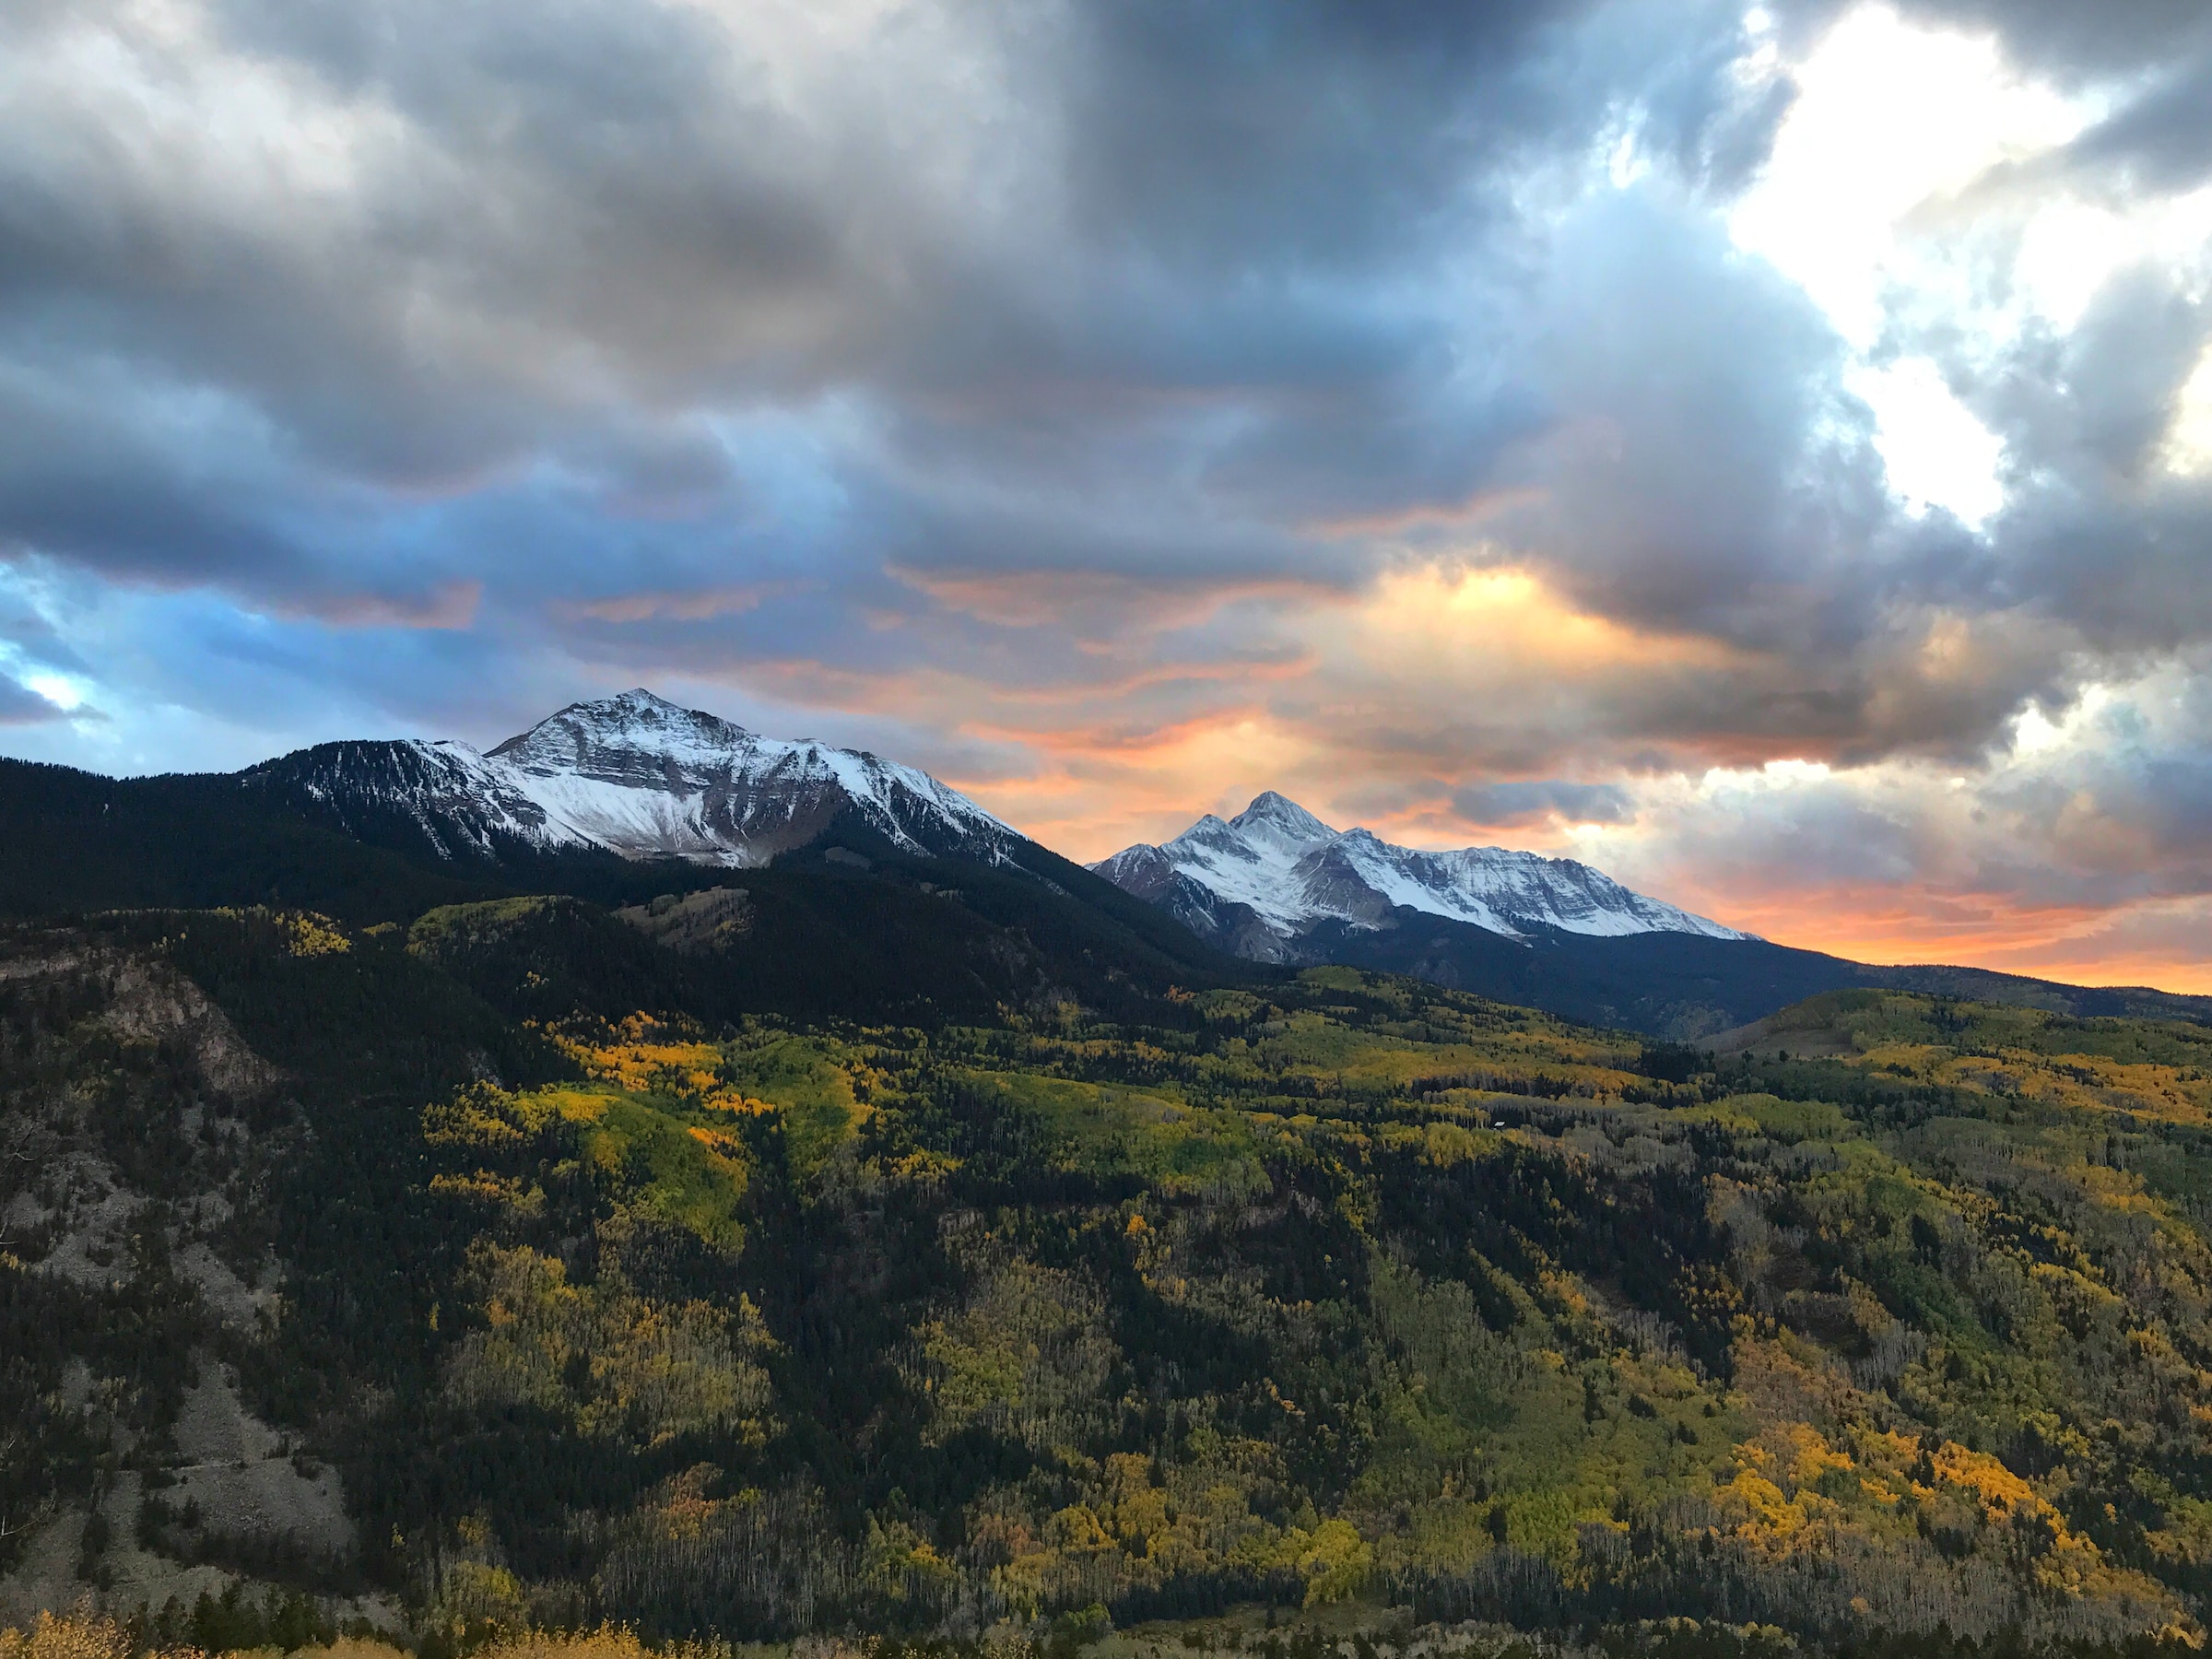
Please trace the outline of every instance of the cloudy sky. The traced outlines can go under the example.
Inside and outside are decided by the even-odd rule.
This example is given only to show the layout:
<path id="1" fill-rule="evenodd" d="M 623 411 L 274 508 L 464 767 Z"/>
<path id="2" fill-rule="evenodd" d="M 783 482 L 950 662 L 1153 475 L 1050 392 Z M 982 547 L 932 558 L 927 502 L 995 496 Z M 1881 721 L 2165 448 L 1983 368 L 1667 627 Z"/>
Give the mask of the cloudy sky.
<path id="1" fill-rule="evenodd" d="M 1093 858 L 1276 786 L 1329 817 L 1424 846 L 1492 842 L 1575 853 L 1646 889 L 1775 938 L 1856 954 L 2212 990 L 2212 19 L 2202 0 L 11 0 L 0 17 L 0 752 L 119 772 L 229 767 L 335 735 L 504 736 L 570 700 L 640 684 L 774 733 L 857 743 L 927 766 L 1051 845 Z"/>

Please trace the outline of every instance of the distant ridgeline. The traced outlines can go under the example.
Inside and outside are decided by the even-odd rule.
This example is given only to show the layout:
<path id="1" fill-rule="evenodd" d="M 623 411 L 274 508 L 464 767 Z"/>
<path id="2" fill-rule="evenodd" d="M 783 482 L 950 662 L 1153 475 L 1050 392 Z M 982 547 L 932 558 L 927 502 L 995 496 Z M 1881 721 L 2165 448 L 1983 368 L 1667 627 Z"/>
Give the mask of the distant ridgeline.
<path id="1" fill-rule="evenodd" d="M 1090 902 L 1035 866 L 934 863 L 737 870 L 687 892 L 495 897 L 378 921 L 282 908 L 155 910 L 11 926 L 0 957 L 0 1625 L 82 1597 L 186 1638 L 249 1603 L 194 1599 L 228 1582 L 314 1599 L 303 1630 L 364 1608 L 452 1652 L 498 1630 L 625 1622 L 652 1637 L 1034 1636 L 1061 1649 L 1155 1619 L 1216 1646 L 1233 1609 L 1346 1633 L 1463 1618 L 1584 1632 L 1615 1653 L 1972 1653 L 2193 1637 L 2212 1581 L 2212 1030 L 1862 989 L 1822 995 L 1704 1048 L 1650 1041 L 1347 967 L 1244 970 Z M 350 865 L 390 904 L 431 865 Z"/>
<path id="2" fill-rule="evenodd" d="M 1823 991 L 1874 984 L 2020 1004 L 2068 1014 L 2212 1018 L 2212 998 L 2074 987 L 1954 968 L 1877 968 L 1767 943 L 1626 888 L 1583 865 L 1491 848 L 1425 853 L 1333 828 L 1272 793 L 1228 822 L 1208 817 L 1165 845 L 1133 847 L 1087 870 L 1030 841 L 926 773 L 863 752 L 771 738 L 638 690 L 571 706 L 486 752 L 453 742 L 354 741 L 321 745 L 233 774 L 121 779 L 0 759 L 0 916 L 36 918 L 138 908 L 258 905 L 307 909 L 353 925 L 404 924 L 438 904 L 556 892 L 615 908 L 719 888 L 752 906 L 751 945 L 715 959 L 720 985 L 694 987 L 717 1008 L 761 1008 L 757 982 L 801 977 L 808 1017 L 972 1018 L 1029 998 L 1067 996 L 1111 1015 L 1133 987 L 1277 986 L 1300 966 L 1330 962 L 1398 973 L 1594 1023 L 1681 1040 L 1712 1038 Z"/>
<path id="3" fill-rule="evenodd" d="M 1257 963 L 1334 963 L 1398 972 L 1594 1022 L 1677 1038 L 1706 1038 L 1826 990 L 1875 985 L 2012 1003 L 2068 1014 L 2212 1018 L 2212 999 L 2138 988 L 2088 989 L 1962 968 L 1872 966 L 1772 944 L 1629 889 L 1580 862 L 1491 847 L 1430 853 L 1387 843 L 1362 828 L 1339 831 L 1275 792 L 1265 792 L 1229 821 L 1208 815 L 1163 845 L 1135 844 L 1089 867 L 1176 918 L 1206 940 Z"/>

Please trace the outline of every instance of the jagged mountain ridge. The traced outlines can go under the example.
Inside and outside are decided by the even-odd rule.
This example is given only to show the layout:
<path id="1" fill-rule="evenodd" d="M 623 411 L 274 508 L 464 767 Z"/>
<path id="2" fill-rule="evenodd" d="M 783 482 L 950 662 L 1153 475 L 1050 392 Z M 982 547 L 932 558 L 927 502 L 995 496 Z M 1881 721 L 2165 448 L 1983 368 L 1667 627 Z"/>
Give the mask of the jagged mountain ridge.
<path id="1" fill-rule="evenodd" d="M 1090 866 L 1125 889 L 1161 906 L 1194 930 L 1257 960 L 1296 960 L 1300 937 L 1331 922 L 1367 931 L 1389 926 L 1394 911 L 1411 911 L 1471 924 L 1514 940 L 1553 932 L 1603 938 L 1661 932 L 1742 941 L 1750 935 L 1629 889 L 1584 864 L 1495 847 L 1428 852 L 1394 845 L 1359 828 L 1339 831 L 1280 794 L 1269 790 L 1229 821 L 1209 813 L 1170 842 L 1132 846 Z"/>
<path id="2" fill-rule="evenodd" d="M 486 752 L 454 740 L 349 741 L 323 745 L 255 766 L 238 776 L 242 787 L 284 799 L 362 839 L 405 839 L 409 829 L 441 859 L 499 858 L 515 851 L 600 850 L 627 859 L 676 858 L 709 865 L 755 867 L 815 841 L 847 818 L 904 852 L 1005 862 L 1024 839 L 973 802 L 919 770 L 818 742 L 766 737 L 704 712 L 684 709 L 641 688 L 568 707 Z"/>

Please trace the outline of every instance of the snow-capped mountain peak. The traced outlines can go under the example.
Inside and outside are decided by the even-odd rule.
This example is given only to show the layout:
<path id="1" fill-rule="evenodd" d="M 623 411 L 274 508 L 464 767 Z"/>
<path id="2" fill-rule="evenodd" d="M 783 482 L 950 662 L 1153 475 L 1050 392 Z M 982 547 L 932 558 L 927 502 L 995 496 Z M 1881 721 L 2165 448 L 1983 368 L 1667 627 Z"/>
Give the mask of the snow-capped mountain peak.
<path id="1" fill-rule="evenodd" d="M 1734 940 L 1746 935 L 1635 892 L 1580 863 L 1494 847 L 1428 852 L 1394 845 L 1363 828 L 1336 830 L 1297 804 L 1270 790 L 1228 821 L 1209 814 L 1169 842 L 1128 848 L 1091 867 L 1133 892 L 1164 904 L 1202 930 L 1222 902 L 1248 909 L 1273 940 L 1243 933 L 1237 946 L 1248 954 L 1273 954 L 1277 946 L 1329 921 L 1366 929 L 1384 925 L 1396 908 L 1431 913 L 1518 938 L 1547 929 L 1594 936 L 1673 931 Z"/>
<path id="2" fill-rule="evenodd" d="M 1249 844 L 1271 846 L 1301 853 L 1335 838 L 1339 833 L 1301 806 L 1276 792 L 1266 791 L 1258 795 L 1227 825 Z"/>
<path id="3" fill-rule="evenodd" d="M 409 822 L 444 856 L 471 853 L 498 857 L 506 847 L 602 849 L 632 858 L 669 857 L 736 866 L 756 865 L 818 839 L 847 815 L 904 852 L 926 854 L 947 853 L 999 863 L 1023 839 L 971 800 L 919 770 L 817 741 L 769 738 L 703 711 L 686 709 L 641 688 L 571 705 L 486 752 L 456 741 L 329 745 L 253 770 L 247 780 L 299 790 L 341 818 L 394 816 Z"/>
<path id="4" fill-rule="evenodd" d="M 641 688 L 613 696 L 571 704 L 489 750 L 490 755 L 533 770 L 589 772 L 620 755 L 653 755 L 678 762 L 712 762 L 757 740 L 745 728 L 701 711 L 684 709 Z"/>

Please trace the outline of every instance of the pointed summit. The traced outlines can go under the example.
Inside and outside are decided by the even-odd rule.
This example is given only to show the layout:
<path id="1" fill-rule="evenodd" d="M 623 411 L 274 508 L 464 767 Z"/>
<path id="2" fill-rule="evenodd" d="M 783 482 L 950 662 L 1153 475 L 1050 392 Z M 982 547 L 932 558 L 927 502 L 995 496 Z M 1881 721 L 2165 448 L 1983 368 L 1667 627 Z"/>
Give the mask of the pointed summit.
<path id="1" fill-rule="evenodd" d="M 1230 821 L 1230 826 L 1249 837 L 1263 836 L 1279 844 L 1312 847 L 1334 838 L 1338 832 L 1298 804 L 1272 790 L 1262 793 Z"/>
<path id="2" fill-rule="evenodd" d="M 682 722 L 716 719 L 703 712 L 686 709 L 643 687 L 594 699 L 582 700 L 566 706 L 539 723 L 539 726 L 563 720 L 580 720 L 598 722 Z"/>
<path id="3" fill-rule="evenodd" d="M 688 724 L 707 721 L 720 726 L 729 724 L 701 711 L 687 709 L 644 688 L 635 688 L 606 698 L 582 700 L 571 705 L 560 714 L 596 717 L 632 722 Z"/>
<path id="4" fill-rule="evenodd" d="M 745 728 L 701 711 L 686 709 L 641 687 L 614 695 L 574 702 L 488 751 L 524 766 L 587 766 L 595 751 L 646 749 L 677 758 L 725 752 L 746 746 L 753 737 Z"/>
<path id="5" fill-rule="evenodd" d="M 602 699 L 582 700 L 570 706 L 570 710 L 615 706 L 649 708 L 674 712 L 686 712 L 680 707 L 646 688 L 637 687 Z"/>

